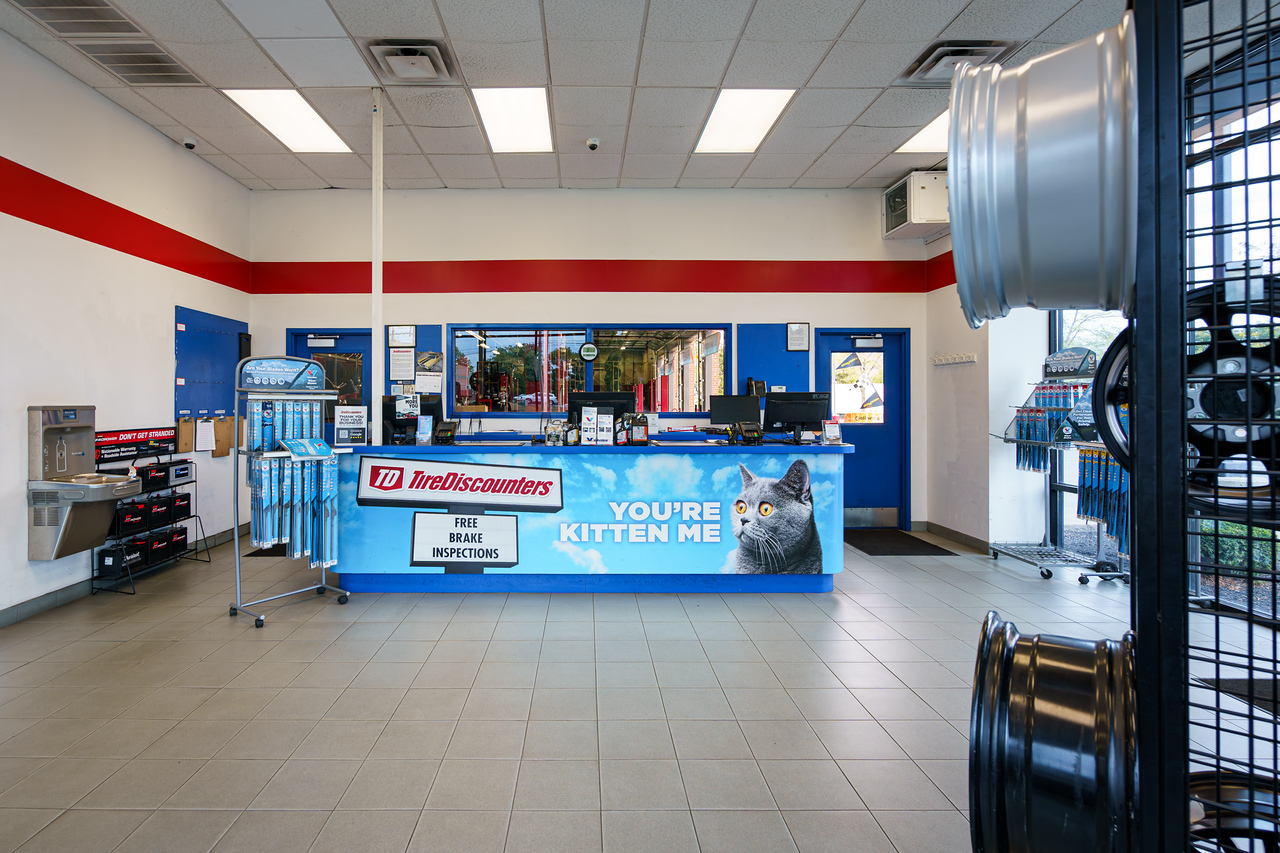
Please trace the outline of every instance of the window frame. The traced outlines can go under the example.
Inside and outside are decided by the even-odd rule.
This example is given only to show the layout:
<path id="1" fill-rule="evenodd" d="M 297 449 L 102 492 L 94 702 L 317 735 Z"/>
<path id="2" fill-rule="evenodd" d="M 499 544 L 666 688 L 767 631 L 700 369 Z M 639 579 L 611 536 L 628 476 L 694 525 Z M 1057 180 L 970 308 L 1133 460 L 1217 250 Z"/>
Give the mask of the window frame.
<path id="1" fill-rule="evenodd" d="M 596 331 L 612 332 L 624 330 L 719 331 L 723 336 L 723 354 L 726 391 L 734 388 L 733 323 L 605 323 L 446 323 L 444 345 L 447 349 L 446 407 L 449 417 L 476 416 L 471 413 L 455 413 L 456 368 L 453 351 L 456 332 L 503 332 L 584 331 L 586 342 L 594 343 Z M 544 419 L 564 414 L 563 412 L 530 410 L 522 412 L 488 412 L 483 414 L 483 418 L 520 419 Z M 707 412 L 690 411 L 645 413 L 651 418 L 687 418 L 708 416 Z M 585 386 L 588 391 L 594 389 L 594 362 L 585 362 Z"/>

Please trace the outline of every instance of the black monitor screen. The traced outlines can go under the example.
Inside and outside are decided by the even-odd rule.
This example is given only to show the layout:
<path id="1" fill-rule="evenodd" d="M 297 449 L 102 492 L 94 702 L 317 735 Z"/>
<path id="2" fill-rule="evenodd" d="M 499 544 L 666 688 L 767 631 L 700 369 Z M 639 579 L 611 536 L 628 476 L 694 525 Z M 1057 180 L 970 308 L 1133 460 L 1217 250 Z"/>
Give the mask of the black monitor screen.
<path id="1" fill-rule="evenodd" d="M 611 408 L 615 419 L 624 414 L 635 414 L 635 397 L 633 392 L 622 392 L 569 392 L 568 401 L 567 416 L 569 423 L 580 424 L 581 420 L 581 411 L 584 406 L 607 407 Z"/>
<path id="2" fill-rule="evenodd" d="M 384 422 L 391 422 L 401 425 L 410 424 L 416 421 L 417 414 L 413 414 L 408 416 L 398 416 L 397 411 L 397 396 L 393 395 L 384 395 L 382 399 L 382 409 Z"/>
<path id="3" fill-rule="evenodd" d="M 711 395 L 710 400 L 710 424 L 715 425 L 729 425 L 747 421 L 759 424 L 761 416 L 760 406 L 761 398 L 757 396 L 747 395 Z"/>
<path id="4" fill-rule="evenodd" d="M 431 416 L 433 419 L 432 423 L 434 428 L 444 421 L 444 410 L 442 396 L 437 394 L 421 395 L 419 406 L 419 414 L 423 416 Z"/>
<path id="5" fill-rule="evenodd" d="M 826 392 L 775 392 L 766 394 L 764 413 L 764 428 L 769 429 L 783 428 L 816 431 L 822 429 L 822 422 L 828 418 L 830 409 L 830 394 Z"/>

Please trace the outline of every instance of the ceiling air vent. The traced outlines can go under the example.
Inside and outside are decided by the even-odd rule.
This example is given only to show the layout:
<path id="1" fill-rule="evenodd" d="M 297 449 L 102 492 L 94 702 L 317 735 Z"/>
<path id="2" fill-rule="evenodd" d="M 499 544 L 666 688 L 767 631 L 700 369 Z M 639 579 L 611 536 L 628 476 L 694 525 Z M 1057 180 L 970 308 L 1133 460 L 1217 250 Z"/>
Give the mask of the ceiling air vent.
<path id="1" fill-rule="evenodd" d="M 956 66 L 964 60 L 977 64 L 1002 62 L 1022 46 L 1024 42 L 996 40 L 943 40 L 932 43 L 904 72 L 893 84 L 897 86 L 932 88 L 950 88 L 952 76 Z"/>
<path id="2" fill-rule="evenodd" d="M 203 85 L 203 82 L 182 65 L 154 41 L 135 40 L 69 41 L 92 60 L 130 85 L 139 86 L 176 86 Z"/>
<path id="3" fill-rule="evenodd" d="M 10 0 L 13 4 L 56 34 L 63 37 L 126 37 L 147 35 L 105 0 Z"/>
<path id="4" fill-rule="evenodd" d="M 387 85 L 408 85 L 412 86 L 455 85 L 459 82 L 455 63 L 444 41 L 421 39 L 377 39 L 365 42 L 365 47 L 371 56 L 382 82 Z"/>

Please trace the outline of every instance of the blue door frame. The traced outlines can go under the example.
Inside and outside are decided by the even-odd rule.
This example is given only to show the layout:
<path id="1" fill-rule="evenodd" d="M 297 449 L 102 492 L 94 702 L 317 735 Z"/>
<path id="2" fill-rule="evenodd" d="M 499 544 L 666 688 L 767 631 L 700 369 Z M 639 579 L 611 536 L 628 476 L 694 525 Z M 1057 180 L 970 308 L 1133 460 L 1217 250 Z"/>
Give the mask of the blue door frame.
<path id="1" fill-rule="evenodd" d="M 910 458 L 910 330 L 906 328 L 817 328 L 815 332 L 815 391 L 829 391 L 832 383 L 831 352 L 857 351 L 852 338 L 879 336 L 885 356 L 885 421 L 884 425 L 846 424 L 841 429 L 845 442 L 855 445 L 856 451 L 846 461 L 845 508 L 888 506 L 898 506 L 897 527 L 908 531 L 911 525 Z"/>
<path id="2" fill-rule="evenodd" d="M 313 353 L 359 353 L 363 355 L 361 376 L 364 400 L 371 423 L 373 417 L 380 417 L 379 407 L 382 397 L 373 393 L 371 378 L 372 336 L 369 328 L 286 328 L 286 355 L 302 358 L 311 358 Z M 335 346 L 314 349 L 308 346 L 308 335 L 336 336 Z M 328 411 L 323 435 L 327 441 L 333 443 L 333 425 L 328 420 Z"/>

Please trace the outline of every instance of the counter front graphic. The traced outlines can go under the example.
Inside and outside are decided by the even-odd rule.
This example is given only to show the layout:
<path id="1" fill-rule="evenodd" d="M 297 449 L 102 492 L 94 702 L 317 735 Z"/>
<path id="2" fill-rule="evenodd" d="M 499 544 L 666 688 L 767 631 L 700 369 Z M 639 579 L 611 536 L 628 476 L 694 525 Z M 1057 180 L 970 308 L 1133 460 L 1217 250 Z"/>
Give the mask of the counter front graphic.
<path id="1" fill-rule="evenodd" d="M 373 450 L 340 459 L 339 493 L 344 576 L 412 574 L 800 576 L 832 574 L 842 570 L 843 455 L 801 446 L 767 452 L 720 449 L 716 452 L 565 452 L 540 448 L 509 452 L 423 448 L 420 453 Z"/>

